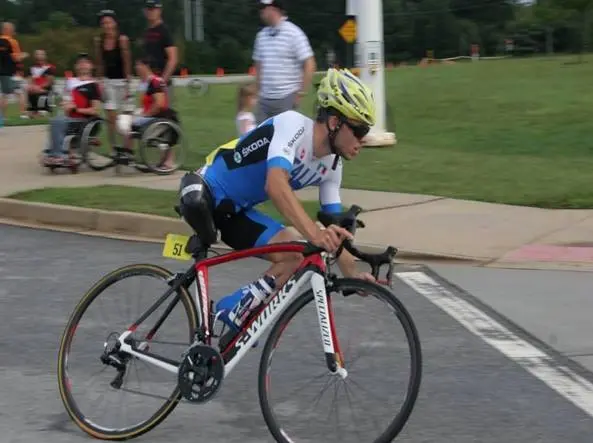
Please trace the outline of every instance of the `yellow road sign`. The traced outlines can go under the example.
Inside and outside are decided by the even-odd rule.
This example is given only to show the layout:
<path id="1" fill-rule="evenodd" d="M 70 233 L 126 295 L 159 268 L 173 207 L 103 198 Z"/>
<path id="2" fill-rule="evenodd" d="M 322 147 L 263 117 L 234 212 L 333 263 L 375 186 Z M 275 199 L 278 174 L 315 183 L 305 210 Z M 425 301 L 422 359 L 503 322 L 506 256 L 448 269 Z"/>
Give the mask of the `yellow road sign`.
<path id="1" fill-rule="evenodd" d="M 354 43 L 356 40 L 357 31 L 356 22 L 351 19 L 347 19 L 340 28 L 339 32 L 343 39 L 348 43 Z"/>

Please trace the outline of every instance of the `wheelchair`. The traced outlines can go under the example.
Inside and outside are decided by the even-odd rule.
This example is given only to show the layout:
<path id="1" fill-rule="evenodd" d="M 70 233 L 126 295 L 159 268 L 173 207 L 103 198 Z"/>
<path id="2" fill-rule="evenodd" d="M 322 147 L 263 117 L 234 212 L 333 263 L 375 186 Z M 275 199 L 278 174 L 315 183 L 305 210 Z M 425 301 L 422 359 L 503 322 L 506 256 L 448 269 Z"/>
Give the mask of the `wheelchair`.
<path id="1" fill-rule="evenodd" d="M 93 149 L 102 144 L 100 135 L 104 120 L 99 117 L 94 117 L 87 120 L 78 122 L 73 122 L 69 124 L 63 141 L 63 152 L 68 152 L 68 160 L 64 163 L 55 164 L 48 162 L 44 157 L 43 166 L 48 168 L 52 172 L 60 168 L 65 168 L 70 169 L 72 173 L 77 173 L 81 165 L 85 163 L 93 170 L 101 170 L 106 168 L 93 159 Z"/>
<path id="2" fill-rule="evenodd" d="M 182 130 L 175 114 L 173 118 L 158 118 L 142 126 L 131 125 L 128 131 L 120 131 L 128 135 L 136 144 L 136 149 L 130 150 L 120 146 L 114 146 L 112 155 L 108 164 L 100 166 L 94 161 L 92 145 L 86 155 L 85 160 L 90 167 L 96 170 L 100 168 L 115 167 L 118 174 L 121 166 L 131 166 L 142 172 L 150 172 L 160 175 L 168 175 L 179 169 L 183 164 L 187 150 Z M 173 155 L 174 164 L 167 167 L 163 166 L 169 155 Z M 129 118 L 133 118 L 130 113 L 125 112 Z"/>
<path id="3" fill-rule="evenodd" d="M 61 101 L 61 96 L 55 89 L 53 85 L 45 94 L 32 94 L 27 93 L 27 105 L 26 110 L 29 112 L 53 115 L 55 112 L 56 107 L 58 107 Z"/>

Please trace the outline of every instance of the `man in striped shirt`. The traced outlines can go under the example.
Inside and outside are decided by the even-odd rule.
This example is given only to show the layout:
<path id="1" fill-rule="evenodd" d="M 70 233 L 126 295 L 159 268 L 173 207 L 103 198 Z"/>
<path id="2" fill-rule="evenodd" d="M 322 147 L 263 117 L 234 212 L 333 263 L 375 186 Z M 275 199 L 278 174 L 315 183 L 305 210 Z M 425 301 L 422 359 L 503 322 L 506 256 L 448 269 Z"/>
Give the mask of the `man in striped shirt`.
<path id="1" fill-rule="evenodd" d="M 316 69 L 314 54 L 308 39 L 304 32 L 296 25 L 288 20 L 284 14 L 280 0 L 260 0 L 260 13 L 262 20 L 266 25 L 256 36 L 253 55 L 255 63 L 257 85 L 259 94 L 256 118 L 258 124 L 270 117 L 291 109 L 296 109 L 310 86 L 312 78 Z"/>

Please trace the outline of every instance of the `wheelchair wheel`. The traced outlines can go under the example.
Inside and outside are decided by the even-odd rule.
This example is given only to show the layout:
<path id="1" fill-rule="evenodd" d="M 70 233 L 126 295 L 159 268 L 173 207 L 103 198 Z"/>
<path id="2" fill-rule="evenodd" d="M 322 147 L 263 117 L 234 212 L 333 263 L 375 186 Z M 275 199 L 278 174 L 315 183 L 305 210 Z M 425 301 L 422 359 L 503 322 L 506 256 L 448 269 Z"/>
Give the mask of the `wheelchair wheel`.
<path id="1" fill-rule="evenodd" d="M 189 90 L 192 95 L 196 95 L 200 97 L 204 96 L 208 91 L 208 82 L 207 84 L 204 80 L 197 78 L 193 78 L 195 79 L 191 79 L 188 83 Z"/>
<path id="2" fill-rule="evenodd" d="M 159 120 L 149 125 L 144 131 L 140 140 L 139 154 L 142 161 L 150 171 L 160 175 L 165 175 L 173 173 L 182 166 L 185 159 L 186 151 L 186 144 L 180 127 L 177 123 L 167 120 Z"/>
<path id="3" fill-rule="evenodd" d="M 103 121 L 102 119 L 95 119 L 87 123 L 82 130 L 80 141 L 80 149 L 83 160 L 92 170 L 100 171 L 112 166 L 114 160 L 111 155 L 110 148 L 101 139 L 101 129 Z"/>

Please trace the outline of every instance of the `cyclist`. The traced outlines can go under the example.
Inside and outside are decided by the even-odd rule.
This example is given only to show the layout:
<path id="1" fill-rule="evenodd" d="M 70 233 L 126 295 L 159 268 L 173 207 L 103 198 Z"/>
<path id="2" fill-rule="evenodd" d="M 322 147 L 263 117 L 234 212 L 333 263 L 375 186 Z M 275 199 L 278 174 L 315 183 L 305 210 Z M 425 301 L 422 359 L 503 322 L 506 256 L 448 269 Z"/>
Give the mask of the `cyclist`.
<path id="1" fill-rule="evenodd" d="M 319 186 L 319 197 L 322 211 L 333 213 L 341 212 L 340 188 L 342 177 L 342 158 L 350 160 L 359 154 L 362 140 L 375 122 L 375 105 L 372 91 L 347 69 L 338 70 L 331 68 L 321 82 L 317 93 L 320 106 L 315 121 L 296 111 L 290 110 L 268 119 L 241 137 L 218 148 L 208 155 L 204 167 L 183 177 L 180 186 L 180 210 L 186 221 L 197 232 L 207 232 L 205 206 L 210 208 L 214 225 L 220 231 L 222 241 L 237 250 L 279 242 L 299 240 L 294 233 L 272 218 L 253 209 L 255 205 L 270 199 L 278 210 L 306 240 L 329 251 L 335 251 L 345 237 L 351 239 L 351 234 L 347 230 L 333 225 L 323 230 L 308 216 L 294 191 L 309 186 Z M 217 307 L 223 321 L 231 326 L 239 326 L 246 316 L 245 307 L 251 310 L 264 298 L 283 285 L 296 270 L 302 258 L 301 254 L 281 253 L 264 257 L 273 263 L 259 280 L 220 300 Z M 345 250 L 337 261 L 344 276 L 374 280 L 371 274 L 358 272 L 352 255 Z"/>

